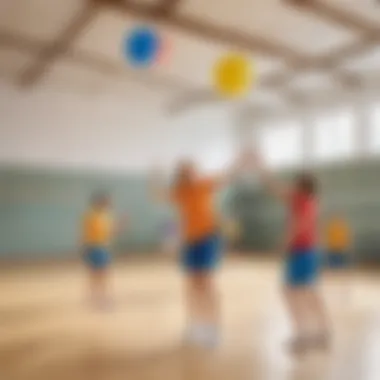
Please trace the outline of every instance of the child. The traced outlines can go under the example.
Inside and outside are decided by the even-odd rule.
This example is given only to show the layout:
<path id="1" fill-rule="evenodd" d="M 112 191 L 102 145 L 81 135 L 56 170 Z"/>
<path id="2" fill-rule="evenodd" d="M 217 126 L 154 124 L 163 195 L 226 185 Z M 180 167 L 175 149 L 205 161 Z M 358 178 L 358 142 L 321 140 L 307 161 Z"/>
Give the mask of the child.
<path id="1" fill-rule="evenodd" d="M 300 353 L 312 346 L 327 348 L 329 341 L 329 332 L 330 328 L 323 301 L 318 291 L 319 269 L 320 256 L 317 249 L 317 229 L 318 207 L 317 182 L 314 176 L 307 173 L 303 173 L 296 176 L 292 188 L 287 188 L 273 180 L 260 164 L 258 159 L 254 159 L 260 175 L 265 184 L 271 192 L 284 202 L 289 211 L 289 217 L 287 222 L 285 248 L 286 252 L 284 265 L 285 273 L 285 287 L 284 292 L 287 305 L 294 324 L 295 332 L 294 338 L 291 342 L 290 349 L 296 353 Z M 318 328 L 314 334 L 309 334 L 307 330 L 310 316 L 317 324 Z"/>
<path id="2" fill-rule="evenodd" d="M 114 222 L 111 213 L 111 202 L 109 196 L 104 193 L 97 193 L 92 197 L 90 207 L 85 216 L 83 224 L 83 242 L 85 246 L 84 255 L 84 260 L 89 270 L 90 288 L 90 293 L 92 301 L 101 306 L 105 305 L 109 303 L 108 284 L 108 269 L 111 259 L 110 250 L 110 244 L 116 232 Z"/>
<path id="3" fill-rule="evenodd" d="M 201 177 L 192 162 L 183 162 L 178 167 L 173 184 L 168 194 L 162 194 L 162 188 L 154 187 L 154 192 L 160 199 L 165 198 L 172 202 L 178 211 L 181 227 L 182 245 L 181 264 L 186 275 L 186 299 L 189 323 L 185 338 L 188 342 L 214 347 L 219 341 L 220 304 L 214 276 L 222 255 L 222 245 L 220 233 L 220 223 L 215 203 L 216 193 L 230 178 L 229 174 L 214 178 Z"/>
<path id="4" fill-rule="evenodd" d="M 338 284 L 342 306 L 348 306 L 351 295 L 351 290 L 350 281 L 352 280 L 353 272 L 353 267 L 350 259 L 351 231 L 347 221 L 343 216 L 336 214 L 331 217 L 327 224 L 326 232 L 325 251 L 325 257 L 327 265 L 334 275 L 334 282 Z"/>
<path id="5" fill-rule="evenodd" d="M 349 261 L 349 254 L 351 242 L 351 232 L 347 221 L 342 215 L 334 214 L 330 219 L 327 224 L 326 233 L 326 256 L 328 265 L 330 269 L 337 270 L 347 268 Z"/>

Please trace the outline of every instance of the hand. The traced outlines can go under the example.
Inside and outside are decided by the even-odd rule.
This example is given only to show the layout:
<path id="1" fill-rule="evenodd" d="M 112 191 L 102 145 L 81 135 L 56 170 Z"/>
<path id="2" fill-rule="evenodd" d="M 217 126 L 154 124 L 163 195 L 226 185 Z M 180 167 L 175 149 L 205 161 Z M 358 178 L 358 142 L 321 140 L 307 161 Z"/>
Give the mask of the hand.
<path id="1" fill-rule="evenodd" d="M 251 153 L 251 157 L 250 157 L 252 165 L 256 168 L 261 168 L 263 165 L 262 160 L 260 156 L 257 151 L 252 151 Z"/>
<path id="2" fill-rule="evenodd" d="M 259 157 L 256 152 L 249 148 L 245 148 L 247 149 L 243 150 L 240 156 L 240 161 L 239 159 L 240 166 L 247 168 L 248 167 L 252 167 L 252 166 L 256 168 L 258 166 L 259 162 Z"/>

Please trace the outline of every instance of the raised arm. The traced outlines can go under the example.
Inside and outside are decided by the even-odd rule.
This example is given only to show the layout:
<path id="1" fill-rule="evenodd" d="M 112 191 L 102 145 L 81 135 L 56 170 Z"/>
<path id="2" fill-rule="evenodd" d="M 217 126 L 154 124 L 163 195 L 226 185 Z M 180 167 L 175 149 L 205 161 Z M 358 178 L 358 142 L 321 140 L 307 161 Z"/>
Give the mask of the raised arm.
<path id="1" fill-rule="evenodd" d="M 289 188 L 281 181 L 276 179 L 269 171 L 263 163 L 259 156 L 254 153 L 251 155 L 251 159 L 258 174 L 261 180 L 270 193 L 280 199 L 288 202 L 291 196 L 291 192 Z"/>
<path id="2" fill-rule="evenodd" d="M 155 201 L 162 202 L 169 202 L 171 197 L 170 198 L 170 193 L 168 188 L 165 186 L 164 182 L 164 176 L 161 171 L 157 170 L 156 170 L 151 173 L 149 180 L 149 191 L 151 196 Z"/>
<path id="3" fill-rule="evenodd" d="M 87 242 L 87 238 L 89 227 L 89 218 L 87 215 L 83 215 L 81 219 L 79 225 L 80 227 L 78 239 L 78 247 L 80 247 L 80 251 L 83 255 L 84 253 L 84 249 L 82 249 L 86 246 Z"/>
<path id="4" fill-rule="evenodd" d="M 127 213 L 124 213 L 120 218 L 113 223 L 113 231 L 114 235 L 118 235 L 119 234 L 127 228 L 128 228 L 129 224 L 129 218 Z"/>
<path id="5" fill-rule="evenodd" d="M 237 178 L 239 174 L 247 164 L 248 162 L 245 153 L 240 153 L 230 166 L 225 170 L 214 177 L 214 181 L 219 187 L 223 186 L 227 186 L 231 183 Z"/>

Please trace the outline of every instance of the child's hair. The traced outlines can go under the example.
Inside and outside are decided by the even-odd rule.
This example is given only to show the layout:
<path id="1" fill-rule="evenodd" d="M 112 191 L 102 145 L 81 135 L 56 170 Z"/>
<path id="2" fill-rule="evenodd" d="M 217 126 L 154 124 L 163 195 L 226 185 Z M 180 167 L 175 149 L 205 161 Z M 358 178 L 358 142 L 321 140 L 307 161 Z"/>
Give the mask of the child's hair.
<path id="1" fill-rule="evenodd" d="M 175 188 L 181 185 L 183 181 L 186 177 L 186 172 L 189 166 L 191 166 L 191 162 L 188 160 L 184 160 L 180 162 L 175 171 L 174 176 L 173 183 L 173 187 Z"/>
<path id="2" fill-rule="evenodd" d="M 295 180 L 297 189 L 298 189 L 308 195 L 315 195 L 318 191 L 317 181 L 315 177 L 315 176 L 310 173 L 306 172 L 302 172 L 297 175 Z"/>
<path id="3" fill-rule="evenodd" d="M 102 205 L 108 202 L 109 200 L 109 195 L 107 192 L 103 191 L 96 191 L 91 197 L 91 205 L 93 206 L 97 206 Z"/>

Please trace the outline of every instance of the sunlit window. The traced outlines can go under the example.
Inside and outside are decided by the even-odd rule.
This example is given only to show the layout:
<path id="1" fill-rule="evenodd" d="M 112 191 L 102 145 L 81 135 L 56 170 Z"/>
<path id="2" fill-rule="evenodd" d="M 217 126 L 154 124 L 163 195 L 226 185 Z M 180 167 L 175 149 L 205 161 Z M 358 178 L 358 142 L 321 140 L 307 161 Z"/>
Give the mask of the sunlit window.
<path id="1" fill-rule="evenodd" d="M 260 150 L 269 165 L 273 167 L 290 167 L 299 165 L 302 161 L 302 126 L 297 123 L 288 123 L 286 124 L 279 124 L 263 127 L 258 135 L 258 142 Z"/>
<path id="2" fill-rule="evenodd" d="M 349 110 L 345 110 L 334 114 L 326 115 L 316 119 L 314 124 L 312 126 L 312 132 L 313 146 L 312 157 L 317 161 L 326 161 L 343 160 L 349 158 L 354 154 L 355 148 L 355 129 L 354 114 Z"/>
<path id="3" fill-rule="evenodd" d="M 370 135 L 369 146 L 370 152 L 376 154 L 380 154 L 380 104 L 377 104 L 372 106 L 369 110 L 370 114 L 369 115 L 369 137 Z"/>

